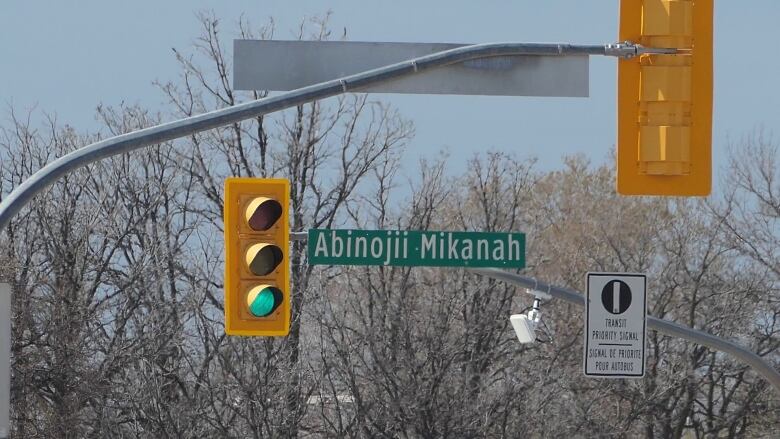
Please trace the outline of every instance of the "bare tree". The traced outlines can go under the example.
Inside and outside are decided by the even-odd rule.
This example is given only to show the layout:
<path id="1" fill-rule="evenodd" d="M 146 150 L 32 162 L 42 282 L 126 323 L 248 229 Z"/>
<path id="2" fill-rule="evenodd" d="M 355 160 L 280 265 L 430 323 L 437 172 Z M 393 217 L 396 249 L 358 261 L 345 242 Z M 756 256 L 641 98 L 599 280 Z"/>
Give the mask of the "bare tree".
<path id="1" fill-rule="evenodd" d="M 302 106 L 277 118 L 261 118 L 191 137 L 179 159 L 193 179 L 193 190 L 200 193 L 199 215 L 217 229 L 221 228 L 222 182 L 226 176 L 267 176 L 288 177 L 291 182 L 291 229 L 298 231 L 311 227 L 331 227 L 344 222 L 344 214 L 356 201 L 360 186 L 388 161 L 395 157 L 412 134 L 412 126 L 387 105 L 372 101 L 365 95 L 349 95 L 331 101 Z M 291 255 L 293 295 L 292 300 L 293 319 L 289 336 L 282 340 L 257 341 L 242 339 L 224 339 L 222 323 L 206 316 L 210 313 L 204 310 L 201 319 L 203 330 L 212 333 L 203 339 L 210 344 L 203 349 L 215 352 L 213 360 L 229 371 L 227 377 L 234 383 L 230 391 L 240 402 L 224 408 L 228 417 L 244 418 L 248 429 L 258 436 L 298 436 L 300 422 L 306 415 L 306 403 L 318 380 L 301 345 L 305 328 L 301 319 L 310 300 L 309 280 L 312 268 L 305 263 L 305 244 L 295 243 Z M 219 40 L 218 21 L 204 14 L 201 18 L 205 32 L 197 47 L 211 65 L 203 68 L 179 54 L 184 73 L 184 85 L 164 84 L 163 89 L 180 112 L 176 115 L 190 115 L 192 109 L 208 108 L 208 101 L 216 102 L 217 107 L 239 103 L 239 95 L 229 86 L 229 62 Z M 210 293 L 210 304 L 221 310 L 219 297 L 222 284 L 214 282 L 214 274 L 194 280 Z M 327 20 L 316 20 L 314 38 L 328 39 Z M 270 35 L 274 29 L 270 26 L 262 29 L 260 38 Z M 249 37 L 247 25 L 241 24 L 241 37 Z M 243 98 L 256 98 L 263 95 L 243 93 Z M 221 261 L 221 256 L 210 254 L 209 260 Z M 210 389 L 219 388 L 218 383 L 208 382 Z M 300 37 L 304 37 L 307 27 L 302 25 Z M 211 380 L 214 376 L 204 375 L 204 379 Z"/>
<path id="2" fill-rule="evenodd" d="M 582 309 L 563 303 L 545 302 L 538 343 L 519 345 L 507 321 L 510 314 L 528 309 L 530 298 L 516 288 L 456 269 L 393 267 L 311 267 L 302 242 L 291 245 L 292 323 L 289 337 L 268 339 L 226 337 L 223 322 L 223 180 L 229 176 L 287 177 L 291 182 L 290 224 L 292 229 L 349 227 L 371 229 L 521 231 L 529 238 L 525 273 L 581 291 L 587 271 L 621 271 L 649 273 L 649 313 L 745 344 L 775 364 L 780 364 L 778 257 L 780 204 L 776 145 L 766 136 L 749 137 L 732 160 L 722 199 L 697 200 L 618 197 L 613 190 L 614 170 L 579 157 L 566 158 L 560 171 L 539 172 L 531 161 L 497 151 L 473 156 L 464 174 L 449 175 L 447 155 L 422 161 L 418 170 L 404 165 L 403 153 L 414 127 L 391 107 L 366 95 L 346 95 L 192 136 L 100 162 L 68 176 L 15 217 L 0 239 L 0 276 L 13 284 L 13 432 L 15 437 L 603 437 L 771 437 L 778 426 L 780 399 L 747 367 L 708 349 L 651 332 L 648 337 L 647 374 L 643 380 L 590 380 L 581 375 Z M 237 92 L 230 86 L 230 64 L 218 20 L 211 14 L 200 15 L 203 32 L 191 51 L 174 50 L 182 72 L 179 80 L 157 84 L 171 104 L 165 116 L 132 106 L 98 107 L 101 133 L 82 134 L 50 117 L 40 124 L 13 112 L 0 130 L 0 197 L 51 160 L 97 139 L 265 96 L 264 92 Z M 298 38 L 330 39 L 326 17 L 301 23 Z M 240 21 L 239 37 L 271 38 L 276 30 L 272 21 L 259 29 Z"/>
<path id="3" fill-rule="evenodd" d="M 304 246 L 297 244 L 292 250 L 294 319 L 290 337 L 274 340 L 226 339 L 222 324 L 222 250 L 221 239 L 222 181 L 226 176 L 260 175 L 286 177 L 293 181 L 291 215 L 294 230 L 338 224 L 361 184 L 384 162 L 398 153 L 412 133 L 412 126 L 389 107 L 363 96 L 346 96 L 329 103 L 316 103 L 273 118 L 260 118 L 93 165 L 66 178 L 13 220 L 6 233 L 4 260 L 11 261 L 4 271 L 13 278 L 15 305 L 14 369 L 15 433 L 20 437 L 146 436 L 157 437 L 250 436 L 259 437 L 297 436 L 310 390 L 315 384 L 314 369 L 301 346 L 301 320 L 307 301 L 310 269 L 305 263 Z M 214 17 L 203 15 L 204 36 L 196 43 L 197 57 L 175 52 L 183 68 L 182 84 L 160 84 L 180 117 L 262 95 L 233 92 L 229 84 L 229 66 Z M 96 136 L 81 136 L 51 120 L 45 133 L 12 116 L 11 126 L 3 131 L 3 191 L 10 190 L 52 159 L 94 140 Z M 97 112 L 110 136 L 158 123 L 159 119 L 138 108 L 100 108 Z M 327 38 L 324 21 L 314 23 L 320 38 Z M 240 32 L 246 37 L 248 25 L 242 23 Z M 260 31 L 272 33 L 272 25 Z"/>

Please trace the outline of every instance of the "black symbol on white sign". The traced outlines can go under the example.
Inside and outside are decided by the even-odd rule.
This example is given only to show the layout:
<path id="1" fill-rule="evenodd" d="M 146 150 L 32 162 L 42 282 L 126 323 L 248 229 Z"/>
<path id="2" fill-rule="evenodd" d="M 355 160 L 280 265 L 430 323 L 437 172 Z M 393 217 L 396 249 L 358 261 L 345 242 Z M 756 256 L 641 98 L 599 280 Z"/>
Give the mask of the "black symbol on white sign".
<path id="1" fill-rule="evenodd" d="M 612 314 L 621 314 L 627 310 L 630 307 L 632 299 L 631 289 L 625 282 L 618 280 L 614 280 L 607 283 L 602 290 L 601 298 L 605 309 Z"/>

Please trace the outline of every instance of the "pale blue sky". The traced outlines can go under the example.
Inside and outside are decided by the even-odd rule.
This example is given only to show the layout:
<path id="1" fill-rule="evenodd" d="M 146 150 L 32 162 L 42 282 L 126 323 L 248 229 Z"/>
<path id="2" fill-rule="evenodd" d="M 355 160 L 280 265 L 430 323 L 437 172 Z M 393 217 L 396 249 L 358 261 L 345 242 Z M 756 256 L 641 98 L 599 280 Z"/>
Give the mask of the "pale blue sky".
<path id="1" fill-rule="evenodd" d="M 200 30 L 194 13 L 211 8 L 224 23 L 223 30 L 229 31 L 242 13 L 257 26 L 273 16 L 277 24 L 277 38 L 293 38 L 293 30 L 304 16 L 320 15 L 331 8 L 333 29 L 347 28 L 350 41 L 490 42 L 497 41 L 603 43 L 616 41 L 618 0 L 470 1 L 410 1 L 322 0 L 318 1 L 246 0 L 218 1 L 193 0 L 75 1 L 3 1 L 0 5 L 0 102 L 24 111 L 32 107 L 57 115 L 59 120 L 82 130 L 95 129 L 94 108 L 99 104 L 137 103 L 152 109 L 163 109 L 164 99 L 151 82 L 176 79 L 178 71 L 171 48 L 186 50 Z M 380 95 L 416 123 L 417 135 L 408 153 L 411 161 L 421 154 L 430 155 L 447 146 L 453 154 L 453 168 L 457 170 L 472 153 L 487 148 L 517 151 L 524 155 L 539 157 L 541 169 L 557 169 L 564 154 L 583 153 L 600 163 L 615 146 L 615 59 L 591 57 L 590 98 L 541 98 Z M 737 140 L 760 126 L 770 133 L 780 127 L 780 91 L 777 84 L 780 62 L 773 47 L 780 38 L 780 0 L 722 0 L 715 3 L 715 108 L 713 133 L 716 165 L 722 165 L 728 139 Z"/>

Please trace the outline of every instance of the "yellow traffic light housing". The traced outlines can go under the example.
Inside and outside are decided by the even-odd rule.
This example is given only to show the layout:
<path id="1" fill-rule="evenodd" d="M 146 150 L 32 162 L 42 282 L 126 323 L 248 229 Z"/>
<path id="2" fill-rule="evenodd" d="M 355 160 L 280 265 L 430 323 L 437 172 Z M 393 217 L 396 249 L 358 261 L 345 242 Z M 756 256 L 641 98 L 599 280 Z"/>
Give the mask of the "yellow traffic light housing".
<path id="1" fill-rule="evenodd" d="M 620 194 L 635 195 L 704 196 L 711 192 L 711 161 L 713 64 L 713 0 L 620 0 L 620 41 L 630 41 L 646 47 L 682 49 L 676 54 L 646 54 L 618 61 L 618 116 L 617 189 Z"/>
<path id="2" fill-rule="evenodd" d="M 285 179 L 227 178 L 225 185 L 224 217 L 225 265 L 225 330 L 228 335 L 280 336 L 288 335 L 290 326 L 289 237 L 289 182 Z"/>

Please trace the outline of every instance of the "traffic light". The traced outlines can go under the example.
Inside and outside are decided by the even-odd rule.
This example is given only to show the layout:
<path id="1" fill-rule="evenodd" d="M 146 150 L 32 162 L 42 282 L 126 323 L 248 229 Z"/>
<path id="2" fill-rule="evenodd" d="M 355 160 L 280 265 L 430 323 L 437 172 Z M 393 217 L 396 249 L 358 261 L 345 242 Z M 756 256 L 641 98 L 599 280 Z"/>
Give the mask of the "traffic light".
<path id="1" fill-rule="evenodd" d="M 646 54 L 618 61 L 618 114 L 617 189 L 621 195 L 659 195 L 682 196 L 707 195 L 711 192 L 711 161 L 713 58 L 713 0 L 620 0 L 620 41 L 629 41 L 646 47 L 683 49 L 676 54 Z"/>
<path id="2" fill-rule="evenodd" d="M 225 268 L 225 297 L 224 301 L 225 317 L 225 330 L 228 335 L 282 336 L 288 335 L 290 322 L 289 245 L 289 182 L 285 179 L 228 178 L 225 183 L 224 214 Z"/>

